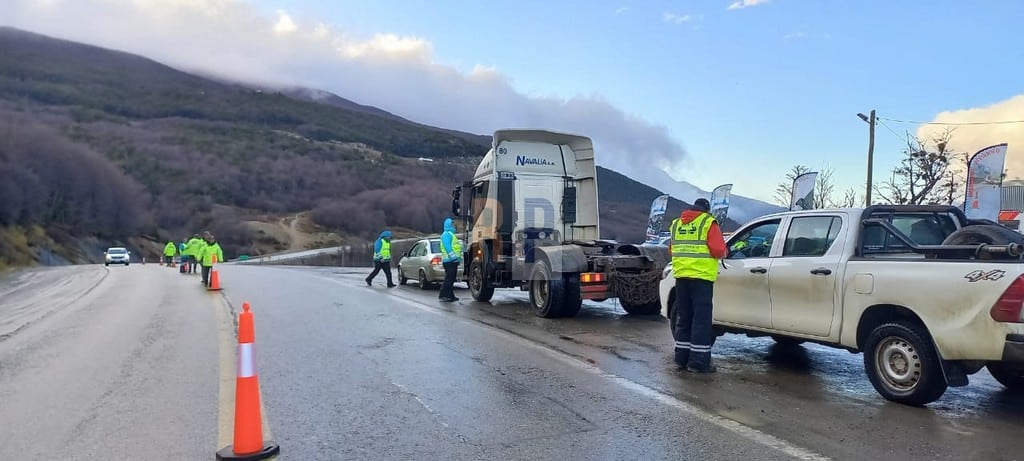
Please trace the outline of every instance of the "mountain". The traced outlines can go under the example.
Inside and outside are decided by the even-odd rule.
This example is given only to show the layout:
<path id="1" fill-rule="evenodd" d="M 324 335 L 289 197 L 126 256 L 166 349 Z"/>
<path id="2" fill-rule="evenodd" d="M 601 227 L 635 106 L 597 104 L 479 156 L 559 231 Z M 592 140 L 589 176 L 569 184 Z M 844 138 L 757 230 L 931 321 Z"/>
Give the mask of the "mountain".
<path id="1" fill-rule="evenodd" d="M 210 79 L 176 70 L 147 58 L 8 28 L 0 28 L 0 140 L 0 242 L 0 261 L 24 263 L 45 253 L 67 261 L 95 261 L 105 244 L 129 245 L 144 253 L 158 251 L 162 243 L 205 230 L 215 232 L 229 256 L 370 239 L 387 226 L 400 235 L 437 231 L 449 210 L 451 187 L 470 177 L 490 143 L 490 137 L 419 124 L 387 112 L 318 90 L 265 88 Z M 609 170 L 598 168 L 603 237 L 629 241 L 642 241 L 650 202 L 662 192 Z"/>

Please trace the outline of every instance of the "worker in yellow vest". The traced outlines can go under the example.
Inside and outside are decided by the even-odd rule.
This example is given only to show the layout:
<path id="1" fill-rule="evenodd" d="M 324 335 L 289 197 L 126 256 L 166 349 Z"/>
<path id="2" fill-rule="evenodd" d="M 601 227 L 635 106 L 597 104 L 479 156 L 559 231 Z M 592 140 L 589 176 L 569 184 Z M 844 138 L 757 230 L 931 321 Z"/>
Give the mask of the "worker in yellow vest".
<path id="1" fill-rule="evenodd" d="M 694 372 L 707 373 L 717 371 L 711 363 L 711 348 L 715 339 L 712 327 L 713 299 L 713 286 L 718 274 L 718 260 L 726 255 L 727 249 L 718 223 L 710 213 L 710 201 L 701 197 L 687 210 L 683 211 L 678 219 L 673 220 L 670 229 L 671 239 L 670 244 L 673 274 L 676 281 L 674 312 L 676 316 L 673 332 L 675 341 L 674 360 L 678 367 Z"/>
<path id="2" fill-rule="evenodd" d="M 458 266 L 463 259 L 462 246 L 461 242 L 456 234 L 456 230 L 452 218 L 446 218 L 443 223 L 443 232 L 441 236 L 440 248 L 442 255 L 442 263 L 445 273 L 445 277 L 439 292 L 439 300 L 442 302 L 453 302 L 459 299 L 454 294 L 454 290 L 453 285 L 457 277 Z"/>
<path id="3" fill-rule="evenodd" d="M 390 288 L 397 286 L 392 282 L 391 265 L 391 239 L 392 235 L 390 231 L 384 230 L 374 244 L 374 253 L 373 257 L 374 267 L 373 271 L 369 274 L 365 280 L 368 286 L 372 286 L 372 282 L 379 272 L 383 271 L 385 275 L 387 283 L 387 287 Z"/>

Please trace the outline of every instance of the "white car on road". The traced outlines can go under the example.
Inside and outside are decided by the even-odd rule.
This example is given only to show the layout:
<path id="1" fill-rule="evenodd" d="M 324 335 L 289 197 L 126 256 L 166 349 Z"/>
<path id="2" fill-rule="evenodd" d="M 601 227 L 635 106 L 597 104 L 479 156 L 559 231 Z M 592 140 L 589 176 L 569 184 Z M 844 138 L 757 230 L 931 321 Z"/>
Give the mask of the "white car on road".
<path id="1" fill-rule="evenodd" d="M 126 248 L 120 247 L 110 247 L 105 252 L 105 266 L 109 266 L 111 264 L 122 264 L 125 266 L 129 266 L 130 262 L 130 253 Z"/>

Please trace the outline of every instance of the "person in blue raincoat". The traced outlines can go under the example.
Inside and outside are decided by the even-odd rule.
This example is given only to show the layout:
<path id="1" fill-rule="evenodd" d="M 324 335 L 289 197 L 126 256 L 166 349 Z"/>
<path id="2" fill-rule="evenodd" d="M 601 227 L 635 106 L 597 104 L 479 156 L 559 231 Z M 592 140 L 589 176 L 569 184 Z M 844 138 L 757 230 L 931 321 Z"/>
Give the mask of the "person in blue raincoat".
<path id="1" fill-rule="evenodd" d="M 442 302 L 451 302 L 459 299 L 454 295 L 453 285 L 456 279 L 458 267 L 463 258 L 461 242 L 456 234 L 456 230 L 452 218 L 446 218 L 443 223 L 443 232 L 441 236 L 441 243 L 440 247 L 442 255 L 442 262 L 445 273 L 445 277 L 439 293 L 439 300 Z"/>
<path id="2" fill-rule="evenodd" d="M 372 286 L 372 282 L 379 272 L 383 271 L 387 281 L 387 287 L 391 288 L 397 286 L 392 282 L 391 265 L 391 232 L 385 229 L 374 243 L 374 256 L 373 254 L 374 269 L 365 280 L 368 286 Z"/>

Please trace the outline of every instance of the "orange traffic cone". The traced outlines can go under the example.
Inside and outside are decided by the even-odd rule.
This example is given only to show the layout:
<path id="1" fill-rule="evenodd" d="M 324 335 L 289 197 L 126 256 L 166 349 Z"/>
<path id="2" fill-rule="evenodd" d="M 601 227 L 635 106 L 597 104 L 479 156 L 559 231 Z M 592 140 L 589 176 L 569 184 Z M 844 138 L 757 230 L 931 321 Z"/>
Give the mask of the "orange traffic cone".
<path id="1" fill-rule="evenodd" d="M 237 365 L 235 415 L 233 444 L 215 453 L 218 460 L 258 460 L 277 455 L 281 449 L 274 441 L 263 441 L 262 418 L 258 379 L 255 364 L 254 339 L 254 324 L 249 302 L 243 302 L 243 312 L 239 314 L 238 329 L 238 361 Z"/>
<path id="2" fill-rule="evenodd" d="M 210 276 L 210 284 L 208 287 L 208 291 L 217 291 L 221 290 L 219 279 L 219 275 L 217 271 L 212 267 L 211 268 L 210 273 L 209 278 Z"/>

